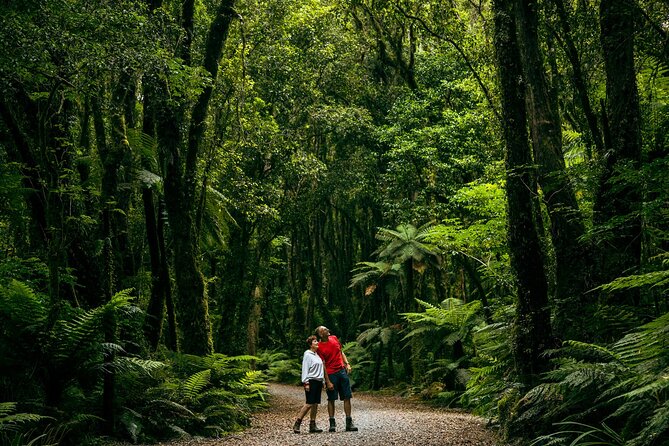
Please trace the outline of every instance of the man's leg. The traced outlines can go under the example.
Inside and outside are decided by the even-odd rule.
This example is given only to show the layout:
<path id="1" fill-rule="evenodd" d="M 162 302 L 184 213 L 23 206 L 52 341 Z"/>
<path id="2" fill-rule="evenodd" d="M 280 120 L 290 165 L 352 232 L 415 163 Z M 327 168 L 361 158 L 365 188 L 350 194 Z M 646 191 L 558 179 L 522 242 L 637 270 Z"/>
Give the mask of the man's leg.
<path id="1" fill-rule="evenodd" d="M 333 384 L 333 389 L 327 389 L 328 404 L 329 426 L 328 432 L 336 432 L 335 409 L 335 403 L 338 398 L 338 378 L 337 374 L 330 374 L 329 377 L 330 382 Z"/>
<path id="2" fill-rule="evenodd" d="M 344 409 L 346 416 L 346 431 L 358 431 L 358 429 L 353 423 L 351 415 L 351 404 L 350 399 L 345 399 L 344 402 Z"/>
<path id="3" fill-rule="evenodd" d="M 358 429 L 353 423 L 351 416 L 351 393 L 350 382 L 347 374 L 342 381 L 342 385 L 341 394 L 343 399 L 344 405 L 344 410 L 346 417 L 346 431 L 358 431 Z"/>

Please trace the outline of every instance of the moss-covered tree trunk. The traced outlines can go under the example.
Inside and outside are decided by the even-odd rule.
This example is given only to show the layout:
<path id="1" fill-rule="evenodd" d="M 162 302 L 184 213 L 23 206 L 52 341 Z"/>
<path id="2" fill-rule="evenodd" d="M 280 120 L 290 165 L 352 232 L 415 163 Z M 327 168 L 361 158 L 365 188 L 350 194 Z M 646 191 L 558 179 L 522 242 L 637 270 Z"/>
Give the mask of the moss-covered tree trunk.
<path id="1" fill-rule="evenodd" d="M 516 276 L 517 295 L 516 316 L 514 324 L 514 349 L 515 366 L 521 380 L 526 383 L 532 383 L 537 374 L 545 370 L 545 360 L 541 355 L 551 342 L 551 329 L 544 261 L 539 237 L 534 219 L 536 214 L 533 208 L 533 196 L 537 192 L 530 187 L 535 183 L 532 157 L 526 128 L 527 120 L 524 80 L 514 18 L 518 0 L 495 0 L 493 4 L 494 22 L 494 45 L 496 49 L 496 62 L 502 100 L 503 132 L 506 145 L 506 187 L 509 225 L 508 236 L 511 263 Z"/>
<path id="2" fill-rule="evenodd" d="M 604 57 L 606 77 L 606 99 L 605 154 L 599 186 L 594 205 L 595 223 L 611 227 L 609 234 L 599 245 L 595 271 L 597 284 L 606 283 L 624 274 L 632 274 L 638 271 L 641 249 L 641 227 L 640 218 L 636 213 L 639 209 L 641 197 L 638 187 L 619 173 L 622 168 L 637 170 L 641 157 L 640 111 L 634 60 L 634 27 L 635 5 L 632 0 L 602 0 L 600 6 L 601 43 Z M 626 293 L 633 298 L 628 303 L 638 304 L 638 293 Z M 612 224 L 616 220 L 622 223 Z"/>
<path id="3" fill-rule="evenodd" d="M 562 28 L 562 39 L 564 43 L 566 54 L 572 68 L 574 85 L 580 103 L 587 122 L 592 144 L 594 144 L 596 153 L 601 156 L 604 152 L 604 148 L 600 128 L 598 124 L 596 115 L 592 107 L 588 93 L 588 89 L 581 62 L 572 33 L 569 14 L 566 6 L 563 0 L 552 0 L 555 5 L 561 28 Z M 587 152 L 588 158 L 592 157 L 591 151 L 588 144 Z"/>
<path id="4" fill-rule="evenodd" d="M 182 138 L 182 129 L 187 116 L 184 109 L 169 102 L 167 86 L 162 85 L 163 104 L 157 115 L 158 137 L 164 171 L 165 203 L 169 219 L 174 255 L 173 263 L 178 294 L 177 303 L 177 316 L 180 333 L 180 347 L 183 352 L 202 355 L 210 354 L 213 350 L 205 284 L 199 262 L 199 240 L 196 228 L 197 199 L 196 195 L 198 159 L 206 126 L 206 120 L 214 85 L 207 85 L 198 97 L 191 112 L 189 130 L 186 138 Z M 235 14 L 232 9 L 234 0 L 222 0 L 210 25 L 205 44 L 203 67 L 216 82 L 219 65 L 232 20 Z M 180 53 L 181 58 L 188 64 L 192 62 L 191 47 L 194 30 L 194 0 L 187 0 L 182 5 L 182 24 L 185 34 Z"/>
<path id="5" fill-rule="evenodd" d="M 534 159 L 538 167 L 538 181 L 543 193 L 542 197 L 547 209 L 550 220 L 550 232 L 555 255 L 555 330 L 563 337 L 582 339 L 585 326 L 584 293 L 586 289 L 587 260 L 586 251 L 580 241 L 585 230 L 574 190 L 567 174 L 562 149 L 562 135 L 561 120 L 556 99 L 550 91 L 544 66 L 544 58 L 539 45 L 537 0 L 521 0 L 522 7 L 517 8 L 521 53 L 527 86 L 526 102 L 528 107 L 529 123 Z"/>

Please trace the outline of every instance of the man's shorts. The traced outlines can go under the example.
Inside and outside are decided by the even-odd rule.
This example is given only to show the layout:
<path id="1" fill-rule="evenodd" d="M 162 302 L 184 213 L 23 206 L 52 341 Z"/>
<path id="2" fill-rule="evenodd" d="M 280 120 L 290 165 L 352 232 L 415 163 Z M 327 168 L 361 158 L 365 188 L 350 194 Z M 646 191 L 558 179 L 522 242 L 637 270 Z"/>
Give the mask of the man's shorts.
<path id="1" fill-rule="evenodd" d="M 310 387 L 309 391 L 305 390 L 306 404 L 321 404 L 321 397 L 323 386 L 323 382 L 319 380 L 309 380 Z"/>
<path id="2" fill-rule="evenodd" d="M 334 401 L 338 399 L 344 400 L 352 398 L 352 394 L 350 385 L 350 381 L 345 369 L 341 369 L 341 370 L 333 374 L 329 374 L 329 378 L 332 383 L 334 387 L 332 390 L 327 389 L 328 401 Z"/>

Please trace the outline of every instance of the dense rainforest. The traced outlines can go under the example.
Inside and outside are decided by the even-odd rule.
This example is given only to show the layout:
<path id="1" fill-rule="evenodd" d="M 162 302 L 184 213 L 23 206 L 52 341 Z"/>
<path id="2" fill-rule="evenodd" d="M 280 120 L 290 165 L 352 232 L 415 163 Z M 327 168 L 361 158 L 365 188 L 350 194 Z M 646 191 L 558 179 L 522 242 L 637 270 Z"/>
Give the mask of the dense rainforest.
<path id="1" fill-rule="evenodd" d="M 267 380 L 295 381 L 305 338 L 323 324 L 343 341 L 356 390 L 389 390 L 483 415 L 505 441 L 547 444 L 669 445 L 669 1 L 651 0 L 1 0 L 0 11 L 0 443 L 12 445 L 94 445 L 106 438 L 152 443 L 184 435 L 220 436 L 248 425 L 249 414 L 265 405 Z"/>

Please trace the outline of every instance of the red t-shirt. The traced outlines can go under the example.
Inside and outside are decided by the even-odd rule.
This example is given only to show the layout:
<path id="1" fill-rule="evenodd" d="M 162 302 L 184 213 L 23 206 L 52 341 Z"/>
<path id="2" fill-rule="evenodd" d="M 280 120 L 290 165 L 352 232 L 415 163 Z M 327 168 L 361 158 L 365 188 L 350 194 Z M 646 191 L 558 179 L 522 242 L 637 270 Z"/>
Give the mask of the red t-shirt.
<path id="1" fill-rule="evenodd" d="M 341 345 L 337 337 L 333 335 L 329 335 L 328 341 L 319 341 L 317 353 L 323 361 L 326 369 L 327 374 L 333 374 L 344 368 L 341 352 Z"/>

